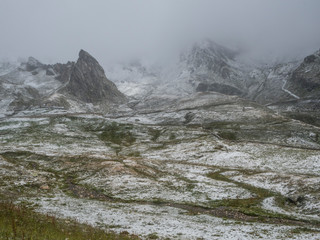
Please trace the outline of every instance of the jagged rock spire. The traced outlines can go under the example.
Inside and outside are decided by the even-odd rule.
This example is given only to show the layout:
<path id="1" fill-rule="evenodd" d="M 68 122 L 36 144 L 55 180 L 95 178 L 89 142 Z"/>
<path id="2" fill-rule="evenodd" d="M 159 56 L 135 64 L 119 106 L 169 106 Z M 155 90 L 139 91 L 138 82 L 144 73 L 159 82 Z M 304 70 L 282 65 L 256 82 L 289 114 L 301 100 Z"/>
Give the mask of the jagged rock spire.
<path id="1" fill-rule="evenodd" d="M 66 87 L 67 92 L 72 95 L 85 102 L 92 103 L 96 103 L 108 101 L 113 103 L 117 103 L 124 102 L 126 98 L 117 88 L 115 84 L 109 80 L 106 77 L 103 69 L 95 58 L 93 57 L 87 52 L 83 50 L 80 50 L 78 59 L 71 72 L 69 84 Z"/>

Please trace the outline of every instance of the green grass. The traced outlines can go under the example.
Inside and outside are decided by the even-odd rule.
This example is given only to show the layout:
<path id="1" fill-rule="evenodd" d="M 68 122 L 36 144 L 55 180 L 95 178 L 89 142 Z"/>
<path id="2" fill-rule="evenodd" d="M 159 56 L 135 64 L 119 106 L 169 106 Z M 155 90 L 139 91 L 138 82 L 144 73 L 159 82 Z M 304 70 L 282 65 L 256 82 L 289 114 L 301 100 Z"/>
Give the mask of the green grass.
<path id="1" fill-rule="evenodd" d="M 134 151 L 129 153 L 128 152 L 127 156 L 132 157 L 141 157 L 141 153 L 138 151 Z"/>
<path id="2" fill-rule="evenodd" d="M 99 136 L 100 140 L 111 142 L 120 145 L 122 144 L 127 145 L 132 145 L 135 141 L 136 139 L 130 130 L 130 127 L 113 122 L 112 124 L 104 126 L 102 130 L 102 132 Z"/>
<path id="3" fill-rule="evenodd" d="M 148 235 L 148 239 L 159 239 L 158 235 L 156 233 L 152 233 Z"/>
<path id="4" fill-rule="evenodd" d="M 176 135 L 173 133 L 171 133 L 169 137 L 169 140 L 175 140 L 176 139 Z"/>
<path id="5" fill-rule="evenodd" d="M 232 141 L 237 140 L 237 134 L 240 130 L 240 123 L 238 122 L 229 122 L 221 121 L 217 121 L 215 122 L 214 122 L 206 124 L 203 125 L 203 128 L 207 130 L 218 130 L 218 134 L 221 138 Z"/>
<path id="6" fill-rule="evenodd" d="M 158 141 L 156 140 L 160 137 L 161 133 L 161 130 L 157 129 L 150 128 L 149 131 L 150 136 L 151 134 L 151 140 L 154 141 Z"/>
<path id="7" fill-rule="evenodd" d="M 122 240 L 133 239 L 138 239 L 137 236 L 125 234 L 117 234 L 112 232 L 108 232 L 83 224 L 78 223 L 70 220 L 69 221 L 58 219 L 54 217 L 37 213 L 28 208 L 21 206 L 17 206 L 10 203 L 0 202 L 0 239 L 29 240 L 36 240 L 40 239 L 53 240 L 66 240 L 64 239 L 73 240 L 86 240 L 90 239 L 95 240 L 103 240 L 107 239 L 111 240 L 116 239 Z"/>
<path id="8" fill-rule="evenodd" d="M 219 131 L 218 134 L 221 138 L 228 140 L 235 141 L 233 140 L 237 140 L 237 136 L 235 132 L 229 131 Z"/>

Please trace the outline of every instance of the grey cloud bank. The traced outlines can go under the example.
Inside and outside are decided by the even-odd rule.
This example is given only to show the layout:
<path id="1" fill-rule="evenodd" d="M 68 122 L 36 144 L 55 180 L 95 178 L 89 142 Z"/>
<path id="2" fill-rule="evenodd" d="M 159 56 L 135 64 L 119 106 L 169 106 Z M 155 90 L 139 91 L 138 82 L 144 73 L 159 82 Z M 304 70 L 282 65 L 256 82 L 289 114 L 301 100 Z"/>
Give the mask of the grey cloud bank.
<path id="1" fill-rule="evenodd" d="M 0 58 L 13 58 L 33 56 L 46 63 L 61 62 L 76 60 L 79 49 L 85 49 L 105 65 L 110 60 L 118 60 L 136 56 L 145 56 L 156 57 L 177 51 L 184 46 L 204 38 L 210 38 L 223 45 L 234 47 L 240 47 L 247 50 L 253 55 L 264 57 L 268 55 L 279 55 L 302 56 L 310 53 L 320 48 L 319 12 L 320 8 L 320 1 L 316 0 L 301 1 L 295 0 L 220 0 L 135 0 L 95 0 L 91 1 L 77 0 L 57 1 L 37 0 L 0 0 Z"/>

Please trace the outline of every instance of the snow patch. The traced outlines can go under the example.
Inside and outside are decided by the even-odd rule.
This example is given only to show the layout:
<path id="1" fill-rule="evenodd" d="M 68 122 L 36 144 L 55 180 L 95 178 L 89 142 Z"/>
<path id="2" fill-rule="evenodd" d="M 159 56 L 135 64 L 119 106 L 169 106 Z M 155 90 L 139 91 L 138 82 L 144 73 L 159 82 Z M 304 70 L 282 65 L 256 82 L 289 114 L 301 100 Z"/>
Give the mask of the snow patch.
<path id="1" fill-rule="evenodd" d="M 162 238 L 195 239 L 246 239 L 251 240 L 259 238 L 266 239 L 278 239 L 286 236 L 286 239 L 309 239 L 314 240 L 320 237 L 319 233 L 307 233 L 303 232 L 290 237 L 290 232 L 297 227 L 284 226 L 280 226 L 272 224 L 252 223 L 237 222 L 230 220 L 225 220 L 207 215 L 189 215 L 187 211 L 167 206 L 163 207 L 150 205 L 111 203 L 91 200 L 75 199 L 69 197 L 62 194 L 59 194 L 52 198 L 41 198 L 33 199 L 32 202 L 38 204 L 37 210 L 42 213 L 55 215 L 59 217 L 75 219 L 82 223 L 86 223 L 95 226 L 108 229 L 108 226 L 114 226 L 112 230 L 119 233 L 126 230 L 130 233 L 139 235 L 145 240 L 149 234 L 155 233 Z"/>

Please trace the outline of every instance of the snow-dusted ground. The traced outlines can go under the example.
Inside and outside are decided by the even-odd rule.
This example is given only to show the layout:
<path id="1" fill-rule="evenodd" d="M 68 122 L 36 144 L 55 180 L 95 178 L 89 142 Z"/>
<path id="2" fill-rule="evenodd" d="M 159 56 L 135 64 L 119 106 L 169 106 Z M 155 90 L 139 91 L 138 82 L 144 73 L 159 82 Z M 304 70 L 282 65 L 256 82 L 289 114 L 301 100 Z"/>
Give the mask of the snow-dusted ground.
<path id="1" fill-rule="evenodd" d="M 81 222 L 108 229 L 118 232 L 127 231 L 139 235 L 144 238 L 148 238 L 148 234 L 155 234 L 163 239 L 165 238 L 182 239 L 302 239 L 319 239 L 320 233 L 312 232 L 304 232 L 297 234 L 294 230 L 300 228 L 289 226 L 280 226 L 271 224 L 251 223 L 239 222 L 223 219 L 201 214 L 197 215 L 190 215 L 187 211 L 167 206 L 165 207 L 146 205 L 132 204 L 106 203 L 98 201 L 75 199 L 69 197 L 62 194 L 58 194 L 52 198 L 37 198 L 32 201 L 39 205 L 38 211 L 57 215 L 64 218 L 69 218 L 76 219 Z"/>
<path id="2" fill-rule="evenodd" d="M 188 211 L 168 205 L 171 204 L 185 204 L 189 206 L 209 207 L 218 202 L 222 203 L 226 199 L 241 200 L 256 197 L 255 193 L 237 183 L 247 184 L 254 187 L 259 187 L 285 197 L 303 196 L 304 201 L 300 206 L 279 207 L 271 196 L 261 200 L 261 208 L 273 213 L 279 213 L 302 220 L 318 220 L 320 209 L 319 203 L 320 157 L 317 143 L 311 139 L 309 132 L 318 133 L 316 128 L 269 113 L 260 107 L 248 106 L 243 111 L 243 103 L 232 97 L 226 98 L 219 94 L 199 94 L 193 99 L 184 99 L 179 102 L 173 102 L 166 111 L 135 113 L 117 117 L 90 114 L 78 114 L 48 110 L 34 113 L 30 110 L 13 117 L 0 120 L 0 156 L 1 182 L 0 191 L 8 191 L 10 186 L 14 186 L 20 190 L 26 188 L 30 198 L 21 198 L 37 205 L 38 211 L 74 219 L 101 227 L 110 228 L 118 232 L 125 231 L 145 237 L 149 234 L 155 233 L 162 238 L 189 239 L 294 239 L 319 239 L 319 232 L 297 230 L 297 226 L 278 226 L 273 224 L 240 222 L 218 218 L 204 214 L 195 215 Z M 101 193 L 119 200 L 111 201 L 99 201 L 83 197 L 81 192 L 73 197 L 65 194 L 61 189 L 67 176 L 74 176 L 78 185 L 88 189 L 98 189 Z M 227 129 L 242 131 L 258 128 L 265 134 L 270 134 L 271 140 L 264 135 L 261 142 L 232 141 L 219 137 L 219 131 Z M 125 133 L 131 132 L 136 140 L 130 143 L 125 142 L 121 144 L 103 140 L 98 136 L 115 121 Z M 294 136 L 281 133 L 281 128 L 295 132 L 304 142 L 303 146 L 298 142 L 287 141 Z M 209 174 L 219 172 L 231 181 L 211 178 Z M 224 126 L 215 125 L 211 130 L 202 126 L 212 123 L 229 122 Z M 38 186 L 48 185 L 50 189 L 47 193 Z M 274 136 L 269 132 L 271 128 L 278 134 Z M 236 120 L 243 125 L 234 127 Z M 155 202 L 164 202 L 166 205 L 156 205 Z M 268 132 L 262 127 L 268 123 Z M 186 116 L 193 116 L 187 123 Z"/>
<path id="3" fill-rule="evenodd" d="M 212 92 L 204 93 L 194 93 L 199 83 L 216 83 L 227 84 L 248 92 L 248 96 L 261 103 L 299 97 L 285 88 L 291 72 L 301 63 L 296 62 L 264 68 L 254 68 L 229 57 L 229 52 L 210 41 L 204 42 L 186 52 L 179 61 L 168 62 L 162 66 L 133 62 L 125 66 L 121 65 L 106 70 L 106 76 L 117 84 L 119 89 L 129 97 L 129 103 L 119 106 L 104 106 L 107 114 L 103 115 L 100 106 L 81 102 L 70 98 L 57 91 L 65 85 L 40 67 L 30 73 L 17 64 L 0 63 L 0 194 L 20 196 L 17 200 L 32 203 L 37 211 L 73 219 L 118 232 L 127 231 L 147 239 L 150 233 L 161 238 L 192 239 L 320 239 L 319 225 L 320 219 L 320 129 L 279 115 L 264 107 L 237 97 Z M 216 207 L 233 211 L 234 216 L 224 215 L 220 218 L 182 209 L 182 205 L 189 208 L 212 209 Z M 266 223 L 262 211 L 279 224 L 276 214 L 282 214 L 283 221 L 293 218 L 300 222 L 300 227 L 291 223 L 280 225 Z M 258 207 L 256 222 L 244 222 L 250 218 L 241 218 L 243 204 L 252 212 Z M 260 196 L 258 191 L 265 191 L 265 195 Z M 218 64 L 222 68 L 213 70 Z M 222 78 L 224 70 L 228 76 Z M 312 225 L 309 220 L 317 222 Z M 70 109 L 64 108 L 65 103 Z M 284 202 L 280 205 L 279 198 Z"/>
<path id="4" fill-rule="evenodd" d="M 320 217 L 319 215 L 304 215 L 292 212 L 289 212 L 277 206 L 277 204 L 276 203 L 274 198 L 275 197 L 265 198 L 262 204 L 263 208 L 269 211 L 282 214 L 288 215 L 300 218 L 301 219 L 311 219 L 319 221 Z"/>

